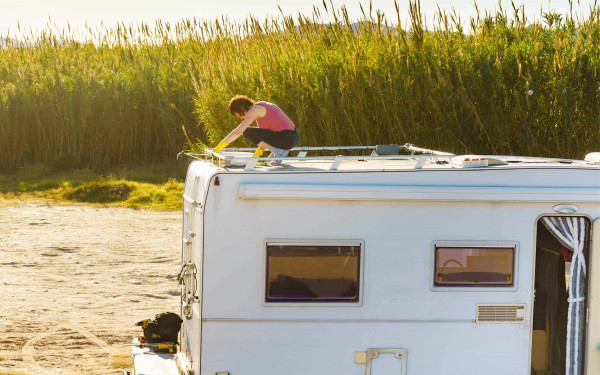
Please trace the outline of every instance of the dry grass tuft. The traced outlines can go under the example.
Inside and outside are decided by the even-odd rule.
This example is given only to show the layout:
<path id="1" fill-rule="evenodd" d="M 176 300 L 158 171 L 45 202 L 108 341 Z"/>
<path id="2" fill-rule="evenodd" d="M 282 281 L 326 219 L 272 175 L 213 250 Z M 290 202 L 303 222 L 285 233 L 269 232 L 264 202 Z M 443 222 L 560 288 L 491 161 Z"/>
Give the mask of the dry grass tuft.
<path id="1" fill-rule="evenodd" d="M 133 360 L 131 354 L 132 353 L 119 353 L 117 354 L 111 354 L 109 359 L 110 363 L 110 367 L 116 369 L 129 369 L 133 367 Z"/>

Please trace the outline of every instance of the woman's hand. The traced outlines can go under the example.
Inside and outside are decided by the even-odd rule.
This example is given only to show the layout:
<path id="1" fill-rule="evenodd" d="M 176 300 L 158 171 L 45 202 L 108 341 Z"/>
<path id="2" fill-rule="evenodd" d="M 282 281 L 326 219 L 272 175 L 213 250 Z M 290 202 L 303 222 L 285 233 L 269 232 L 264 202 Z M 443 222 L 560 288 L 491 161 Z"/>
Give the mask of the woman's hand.
<path id="1" fill-rule="evenodd" d="M 229 145 L 229 143 L 228 143 L 223 140 L 211 151 L 217 153 L 218 152 L 223 148 Z"/>

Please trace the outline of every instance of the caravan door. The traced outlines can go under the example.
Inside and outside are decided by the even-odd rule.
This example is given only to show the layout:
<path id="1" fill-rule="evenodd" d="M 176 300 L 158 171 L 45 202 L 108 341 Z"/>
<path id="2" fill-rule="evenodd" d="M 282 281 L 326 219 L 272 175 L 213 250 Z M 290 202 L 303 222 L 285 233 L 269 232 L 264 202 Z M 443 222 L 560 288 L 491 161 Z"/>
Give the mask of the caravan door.
<path id="1" fill-rule="evenodd" d="M 592 231 L 591 256 L 589 287 L 588 322 L 588 334 L 586 347 L 587 351 L 586 356 L 587 360 L 586 369 L 586 375 L 592 375 L 600 372 L 600 219 L 596 219 L 593 224 Z"/>

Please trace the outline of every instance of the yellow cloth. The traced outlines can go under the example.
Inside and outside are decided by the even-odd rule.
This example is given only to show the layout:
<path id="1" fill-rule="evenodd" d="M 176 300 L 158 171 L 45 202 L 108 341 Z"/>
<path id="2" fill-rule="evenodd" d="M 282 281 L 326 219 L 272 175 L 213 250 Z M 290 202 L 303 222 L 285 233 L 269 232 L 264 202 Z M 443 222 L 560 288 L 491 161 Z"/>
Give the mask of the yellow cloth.
<path id="1" fill-rule="evenodd" d="M 214 152 L 218 152 L 223 148 L 229 145 L 229 143 L 228 143 L 223 140 L 211 151 Z"/>
<path id="2" fill-rule="evenodd" d="M 261 148 L 257 148 L 254 154 L 253 153 L 253 157 L 259 157 L 263 155 L 263 150 Z"/>

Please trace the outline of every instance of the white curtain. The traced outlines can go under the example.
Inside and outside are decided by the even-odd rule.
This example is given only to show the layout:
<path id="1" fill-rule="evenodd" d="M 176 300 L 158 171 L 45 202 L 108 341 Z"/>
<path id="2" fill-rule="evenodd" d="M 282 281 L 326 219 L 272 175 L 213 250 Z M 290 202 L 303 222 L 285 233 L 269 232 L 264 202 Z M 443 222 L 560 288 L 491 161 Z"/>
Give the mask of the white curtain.
<path id="1" fill-rule="evenodd" d="M 582 352 L 583 334 L 585 319 L 584 302 L 585 298 L 584 293 L 586 274 L 586 262 L 583 252 L 586 239 L 587 230 L 586 219 L 582 217 L 545 217 L 542 222 L 561 244 L 573 252 L 570 268 L 569 285 L 567 334 L 566 355 L 566 368 L 565 375 L 580 375 L 582 366 Z"/>

